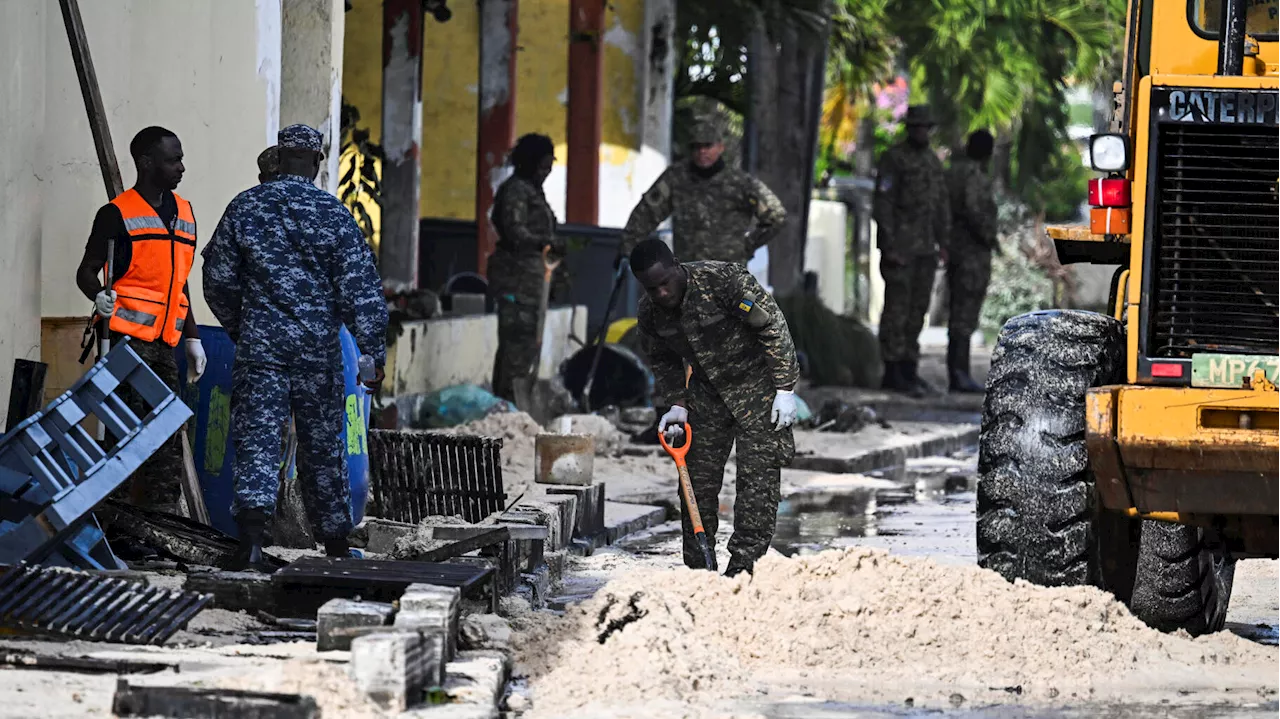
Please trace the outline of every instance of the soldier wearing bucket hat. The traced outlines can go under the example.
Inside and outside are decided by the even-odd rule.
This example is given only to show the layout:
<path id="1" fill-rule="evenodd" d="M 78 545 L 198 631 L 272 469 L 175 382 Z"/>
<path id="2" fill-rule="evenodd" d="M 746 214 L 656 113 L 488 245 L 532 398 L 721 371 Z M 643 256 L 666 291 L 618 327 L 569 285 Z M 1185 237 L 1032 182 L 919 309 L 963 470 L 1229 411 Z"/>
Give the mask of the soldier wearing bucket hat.
<path id="1" fill-rule="evenodd" d="M 714 117 L 703 117 L 695 123 L 689 136 L 690 154 L 688 161 L 670 166 L 647 191 L 633 211 L 624 230 L 618 256 L 619 262 L 639 242 L 645 239 L 669 216 L 672 220 L 674 251 L 681 261 L 713 260 L 745 264 L 757 249 L 767 244 L 782 226 L 787 216 L 782 204 L 764 183 L 739 168 L 727 166 L 722 157 L 724 135 L 722 126 Z"/>
<path id="2" fill-rule="evenodd" d="M 948 194 L 942 165 L 930 146 L 930 136 L 934 123 L 928 105 L 909 106 L 905 119 L 907 138 L 882 154 L 878 164 L 872 216 L 877 224 L 877 245 L 881 254 L 881 273 L 885 283 L 885 299 L 879 327 L 879 337 L 884 368 L 883 388 L 919 396 L 933 391 L 918 375 L 919 351 L 918 339 L 928 308 L 940 251 L 945 252 L 951 221 Z"/>

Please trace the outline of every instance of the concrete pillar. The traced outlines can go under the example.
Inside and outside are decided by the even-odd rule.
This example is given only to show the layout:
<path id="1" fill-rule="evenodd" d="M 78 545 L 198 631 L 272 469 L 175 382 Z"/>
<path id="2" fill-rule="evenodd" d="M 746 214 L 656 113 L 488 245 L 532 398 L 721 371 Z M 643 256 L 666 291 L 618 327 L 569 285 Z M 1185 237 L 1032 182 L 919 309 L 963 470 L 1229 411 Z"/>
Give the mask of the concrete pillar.
<path id="1" fill-rule="evenodd" d="M 645 4 L 646 52 L 642 140 L 646 169 L 650 171 L 651 157 L 662 162 L 663 167 L 670 162 L 675 91 L 674 76 L 677 62 L 674 44 L 674 29 L 676 21 L 676 0 L 647 0 Z"/>
<path id="2" fill-rule="evenodd" d="M 69 53 L 56 4 L 34 3 L 0 3 L 0 62 L 8 71 L 0 75 L 0 141 L 7 150 L 0 155 L 0 202 L 5 209 L 0 215 L 0 283 L 6 288 L 7 308 L 0 316 L 0 412 L 7 411 L 14 359 L 41 360 L 41 301 L 40 286 L 42 266 L 42 180 L 49 172 L 41 141 L 45 123 L 45 22 L 57 23 L 61 39 L 60 52 Z M 64 292 L 78 294 L 68 276 L 61 281 Z M 74 88 L 74 76 L 70 76 L 70 87 Z M 79 100 L 78 91 L 69 91 Z"/>
<path id="3" fill-rule="evenodd" d="M 340 117 L 345 7 L 344 0 L 282 0 L 281 80 L 280 95 L 280 126 L 302 123 L 318 129 L 325 137 L 325 160 L 316 184 L 330 193 L 337 193 L 340 144 Z"/>
<path id="4" fill-rule="evenodd" d="M 479 0 L 479 101 L 477 141 L 476 202 L 478 273 L 486 274 L 488 257 L 496 248 L 497 234 L 489 218 L 495 192 L 501 181 L 504 159 L 515 138 L 516 76 L 516 47 L 518 35 L 518 0 Z"/>
<path id="5" fill-rule="evenodd" d="M 383 51 L 382 144 L 386 155 L 382 166 L 384 190 L 379 264 L 385 288 L 394 291 L 416 288 L 418 283 L 420 180 L 419 144 L 422 133 L 421 87 L 422 83 L 423 13 L 421 0 L 383 0 Z"/>
<path id="6" fill-rule="evenodd" d="M 568 109 L 567 116 L 567 155 L 566 222 L 593 225 L 598 222 L 599 148 L 602 138 L 603 58 L 603 40 L 605 13 L 605 0 L 570 0 Z"/>

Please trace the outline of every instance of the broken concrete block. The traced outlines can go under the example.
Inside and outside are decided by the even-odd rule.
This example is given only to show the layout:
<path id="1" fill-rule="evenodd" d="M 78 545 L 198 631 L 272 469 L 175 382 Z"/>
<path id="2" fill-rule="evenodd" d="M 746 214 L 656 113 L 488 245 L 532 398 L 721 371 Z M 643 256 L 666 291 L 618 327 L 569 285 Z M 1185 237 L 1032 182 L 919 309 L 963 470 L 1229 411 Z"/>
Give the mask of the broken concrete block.
<path id="1" fill-rule="evenodd" d="M 591 483 L 594 469 L 594 437 L 589 434 L 538 434 L 535 439 L 535 482 L 543 484 L 572 485 L 586 485 Z"/>
<path id="2" fill-rule="evenodd" d="M 390 554 L 397 540 L 403 537 L 411 535 L 417 530 L 417 525 L 393 521 L 374 517 L 369 517 L 354 529 L 349 537 L 352 545 L 364 549 L 369 552 L 381 554 Z"/>
<path id="3" fill-rule="evenodd" d="M 451 702 L 455 704 L 469 704 L 494 707 L 500 702 L 510 673 L 510 661 L 505 652 L 490 650 L 462 651 L 457 660 L 450 665 L 445 690 Z"/>
<path id="4" fill-rule="evenodd" d="M 503 618 L 495 614 L 472 614 L 464 617 L 460 626 L 460 647 L 467 650 L 486 649 L 507 650 L 510 646 L 512 631 L 510 624 Z"/>
<path id="5" fill-rule="evenodd" d="M 548 495 L 571 495 L 577 498 L 576 506 L 574 537 L 592 537 L 604 531 L 605 484 L 601 481 L 584 486 L 560 486 L 547 488 Z"/>
<path id="6" fill-rule="evenodd" d="M 395 627 L 417 629 L 426 633 L 439 632 L 444 639 L 444 654 L 447 661 L 451 661 L 456 654 L 461 596 L 460 590 L 453 587 L 442 587 L 426 584 L 412 584 L 407 588 L 398 602 L 399 608 L 394 624 Z"/>
<path id="7" fill-rule="evenodd" d="M 525 500 L 508 510 L 499 520 L 504 523 L 532 523 L 548 528 L 548 534 L 545 544 L 545 551 L 558 551 L 565 548 L 571 538 L 576 517 L 576 497 L 571 495 L 549 495 L 542 500 Z"/>
<path id="8" fill-rule="evenodd" d="M 421 701 L 425 690 L 430 661 L 422 636 L 416 632 L 384 632 L 357 637 L 351 644 L 350 675 L 360 691 L 376 704 L 387 711 L 400 712 Z"/>
<path id="9" fill-rule="evenodd" d="M 388 624 L 394 610 L 391 604 L 340 599 L 332 599 L 321 606 L 317 614 L 317 651 L 349 650 L 351 646 L 352 637 L 337 630 L 361 627 L 374 627 Z"/>
<path id="10" fill-rule="evenodd" d="M 573 495 L 555 494 L 544 497 L 542 502 L 555 508 L 558 513 L 555 517 L 559 522 L 561 535 L 563 539 L 563 546 L 568 544 L 572 537 L 577 516 L 577 497 Z"/>

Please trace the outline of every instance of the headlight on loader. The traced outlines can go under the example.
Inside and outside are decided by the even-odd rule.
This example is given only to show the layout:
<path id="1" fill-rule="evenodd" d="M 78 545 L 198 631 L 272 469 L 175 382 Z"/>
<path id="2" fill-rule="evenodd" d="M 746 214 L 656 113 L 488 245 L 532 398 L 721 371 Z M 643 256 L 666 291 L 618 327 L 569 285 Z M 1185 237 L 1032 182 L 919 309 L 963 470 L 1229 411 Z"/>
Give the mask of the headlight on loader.
<path id="1" fill-rule="evenodd" d="M 1129 168 L 1129 155 L 1127 138 L 1123 135 L 1108 133 L 1092 135 L 1090 139 L 1090 155 L 1092 168 L 1097 171 L 1104 172 L 1122 172 Z"/>

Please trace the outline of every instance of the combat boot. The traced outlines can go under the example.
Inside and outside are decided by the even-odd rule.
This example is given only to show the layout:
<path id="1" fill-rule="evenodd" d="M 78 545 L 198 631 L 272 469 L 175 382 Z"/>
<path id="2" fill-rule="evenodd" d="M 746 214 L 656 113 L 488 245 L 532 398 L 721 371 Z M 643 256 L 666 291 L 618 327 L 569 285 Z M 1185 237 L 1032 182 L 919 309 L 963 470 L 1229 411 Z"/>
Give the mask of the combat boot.
<path id="1" fill-rule="evenodd" d="M 924 395 L 912 379 L 910 363 L 905 361 L 885 362 L 884 378 L 882 382 L 882 388 L 888 390 L 917 398 Z"/>
<path id="2" fill-rule="evenodd" d="M 979 394 L 984 392 L 984 388 L 973 380 L 970 374 L 970 348 L 968 342 L 951 342 L 948 347 L 947 365 L 950 391 L 954 393 L 962 393 Z"/>
<path id="3" fill-rule="evenodd" d="M 938 390 L 918 375 L 918 370 L 919 358 L 905 362 L 905 366 L 904 375 L 905 381 L 910 388 L 908 392 L 912 397 L 919 398 L 931 395 L 936 394 Z"/>
<path id="4" fill-rule="evenodd" d="M 241 513 L 236 518 L 239 531 L 239 544 L 235 552 L 226 564 L 226 568 L 233 571 L 253 571 L 269 573 L 273 570 L 266 560 L 263 549 L 268 519 L 266 513 L 261 510 L 251 509 Z"/>
<path id="5" fill-rule="evenodd" d="M 327 557 L 336 558 L 362 558 L 362 555 L 353 550 L 350 546 L 349 542 L 346 538 L 324 539 L 325 553 Z"/>

